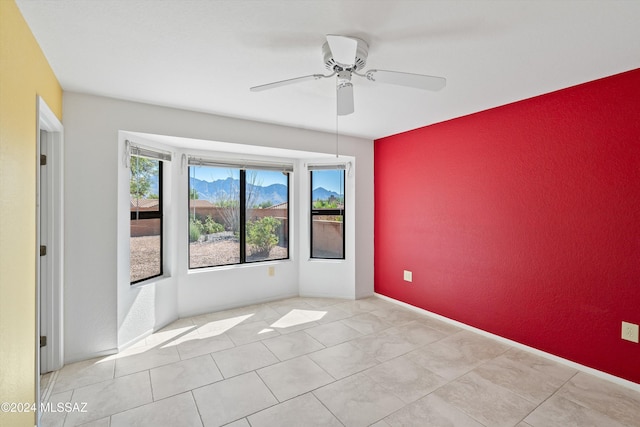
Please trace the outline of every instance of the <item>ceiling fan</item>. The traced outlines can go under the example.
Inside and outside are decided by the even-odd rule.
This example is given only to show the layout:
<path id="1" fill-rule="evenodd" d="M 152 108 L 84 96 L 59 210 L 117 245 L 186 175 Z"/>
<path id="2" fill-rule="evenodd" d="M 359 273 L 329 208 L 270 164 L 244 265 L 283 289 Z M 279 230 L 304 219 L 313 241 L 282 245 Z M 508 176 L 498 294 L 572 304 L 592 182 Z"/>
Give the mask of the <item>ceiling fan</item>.
<path id="1" fill-rule="evenodd" d="M 353 86 L 350 79 L 353 75 L 377 82 L 404 86 L 426 90 L 438 91 L 446 86 L 446 78 L 419 74 L 373 69 L 362 73 L 358 72 L 365 67 L 368 54 L 368 44 L 359 38 L 337 35 L 326 35 L 327 40 L 322 47 L 325 66 L 331 73 L 327 75 L 321 74 L 313 74 L 256 86 L 249 88 L 253 92 L 262 91 L 309 80 L 337 77 L 337 115 L 347 115 L 354 112 Z"/>

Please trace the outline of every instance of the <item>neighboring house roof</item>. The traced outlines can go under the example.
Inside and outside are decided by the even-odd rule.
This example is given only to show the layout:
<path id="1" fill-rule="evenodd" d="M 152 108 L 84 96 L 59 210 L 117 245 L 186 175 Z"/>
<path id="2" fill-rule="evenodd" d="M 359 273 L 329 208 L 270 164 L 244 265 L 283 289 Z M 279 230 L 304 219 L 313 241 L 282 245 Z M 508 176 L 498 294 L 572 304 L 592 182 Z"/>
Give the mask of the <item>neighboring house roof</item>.
<path id="1" fill-rule="evenodd" d="M 135 209 L 153 210 L 153 209 L 158 207 L 159 201 L 158 199 L 138 199 L 131 197 L 130 202 L 130 206 L 132 210 Z"/>
<path id="2" fill-rule="evenodd" d="M 194 199 L 190 199 L 189 202 L 189 207 L 213 207 L 214 205 L 210 202 L 206 200 Z"/>
<path id="3" fill-rule="evenodd" d="M 288 207 L 288 202 L 284 202 L 282 203 L 270 206 L 264 209 L 287 209 Z"/>

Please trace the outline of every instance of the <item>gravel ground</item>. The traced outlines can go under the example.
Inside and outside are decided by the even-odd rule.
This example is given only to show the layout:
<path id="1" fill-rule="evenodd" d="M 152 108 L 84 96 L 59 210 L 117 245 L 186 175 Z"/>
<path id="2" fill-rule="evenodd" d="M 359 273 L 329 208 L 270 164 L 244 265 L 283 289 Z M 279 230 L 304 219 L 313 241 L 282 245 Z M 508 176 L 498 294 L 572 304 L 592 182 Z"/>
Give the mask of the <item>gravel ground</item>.
<path id="1" fill-rule="evenodd" d="M 221 240 L 223 241 L 205 242 L 193 242 L 189 244 L 190 256 L 190 268 L 207 267 L 205 266 L 234 264 L 239 263 L 239 256 L 240 246 L 238 240 Z M 281 259 L 287 257 L 287 249 L 283 247 L 277 246 L 271 249 L 268 257 L 266 257 L 248 254 L 247 261 L 255 261 L 269 259 Z"/>
<path id="2" fill-rule="evenodd" d="M 160 271 L 159 259 L 160 247 L 160 236 L 144 236 L 142 237 L 131 237 L 130 240 L 130 279 L 132 283 L 143 278 L 158 275 Z"/>
<path id="3" fill-rule="evenodd" d="M 239 262 L 239 241 L 234 240 L 225 240 L 201 242 L 194 242 L 189 244 L 190 256 L 190 268 L 194 268 L 218 265 L 235 264 Z M 157 275 L 159 271 L 158 261 L 160 249 L 160 240 L 159 236 L 130 237 L 131 257 L 131 282 L 136 281 L 142 278 Z M 287 248 L 277 246 L 272 248 L 268 258 L 249 254 L 246 261 L 255 261 L 269 259 L 281 259 L 287 257 Z"/>

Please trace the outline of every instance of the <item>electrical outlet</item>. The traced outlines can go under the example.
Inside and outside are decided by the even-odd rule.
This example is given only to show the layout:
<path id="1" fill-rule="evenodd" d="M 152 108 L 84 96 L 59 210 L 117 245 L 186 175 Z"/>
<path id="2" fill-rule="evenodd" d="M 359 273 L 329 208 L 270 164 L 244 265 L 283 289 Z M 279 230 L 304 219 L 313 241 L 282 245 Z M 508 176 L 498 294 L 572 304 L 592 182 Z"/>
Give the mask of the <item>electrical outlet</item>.
<path id="1" fill-rule="evenodd" d="M 631 323 L 626 322 L 622 321 L 622 339 L 637 343 L 639 342 L 639 325 Z"/>
<path id="2" fill-rule="evenodd" d="M 404 281 L 411 282 L 412 282 L 412 272 L 410 271 L 404 270 Z"/>
<path id="3" fill-rule="evenodd" d="M 275 267 L 273 266 L 269 266 L 268 269 L 268 276 L 272 277 L 273 276 L 275 275 Z"/>

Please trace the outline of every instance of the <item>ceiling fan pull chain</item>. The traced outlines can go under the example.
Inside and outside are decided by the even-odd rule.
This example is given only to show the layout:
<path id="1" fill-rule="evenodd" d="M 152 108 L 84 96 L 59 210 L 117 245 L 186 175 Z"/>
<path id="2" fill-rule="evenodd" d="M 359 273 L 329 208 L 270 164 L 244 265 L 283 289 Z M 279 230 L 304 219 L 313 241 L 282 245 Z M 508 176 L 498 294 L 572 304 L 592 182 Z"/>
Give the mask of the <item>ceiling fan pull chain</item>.
<path id="1" fill-rule="evenodd" d="M 339 116 L 336 112 L 336 158 L 340 157 L 339 156 L 339 139 L 338 124 L 338 120 Z"/>

